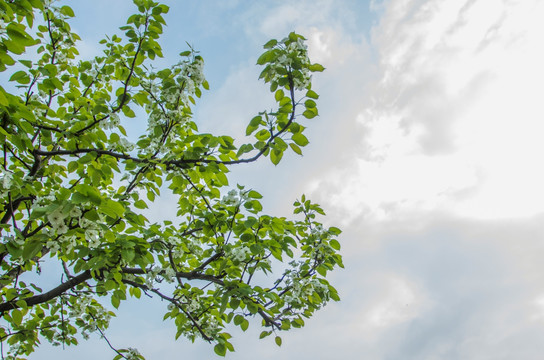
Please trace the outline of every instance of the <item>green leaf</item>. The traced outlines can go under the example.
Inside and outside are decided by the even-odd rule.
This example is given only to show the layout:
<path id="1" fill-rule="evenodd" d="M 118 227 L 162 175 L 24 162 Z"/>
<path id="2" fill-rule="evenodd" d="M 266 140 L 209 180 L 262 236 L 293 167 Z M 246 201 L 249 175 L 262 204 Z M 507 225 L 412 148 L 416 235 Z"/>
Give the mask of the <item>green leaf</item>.
<path id="1" fill-rule="evenodd" d="M 215 174 L 221 185 L 226 186 L 230 185 L 229 184 L 227 176 L 222 172 L 218 172 Z"/>
<path id="2" fill-rule="evenodd" d="M 219 343 L 214 346 L 214 351 L 217 355 L 221 356 L 225 356 L 226 354 L 227 347 L 223 343 Z"/>
<path id="3" fill-rule="evenodd" d="M 293 151 L 299 155 L 302 155 L 302 151 L 299 146 L 293 143 L 290 143 L 289 145 Z"/>
<path id="4" fill-rule="evenodd" d="M 295 133 L 297 134 L 293 134 L 291 139 L 298 145 L 303 147 L 307 145 L 308 145 L 309 141 L 306 137 L 306 136 L 301 133 Z"/>
<path id="5" fill-rule="evenodd" d="M 11 317 L 14 324 L 18 326 L 21 325 L 22 319 L 23 319 L 23 315 L 21 311 L 17 309 L 14 309 L 11 313 Z"/>
<path id="6" fill-rule="evenodd" d="M 313 99 L 318 99 L 319 97 L 319 95 L 315 92 L 312 90 L 308 90 L 306 94 L 307 97 Z"/>
<path id="7" fill-rule="evenodd" d="M 0 105 L 5 106 L 9 106 L 9 102 L 4 93 L 3 89 L 0 86 Z"/>
<path id="8" fill-rule="evenodd" d="M 264 65 L 265 63 L 272 62 L 276 57 L 276 53 L 275 49 L 271 49 L 273 50 L 269 50 L 264 53 L 258 58 L 257 63 L 259 65 Z"/>
<path id="9" fill-rule="evenodd" d="M 305 107 L 308 108 L 315 108 L 316 106 L 316 102 L 310 99 L 309 99 L 305 101 Z"/>
<path id="10" fill-rule="evenodd" d="M 113 306 L 117 309 L 119 307 L 120 303 L 120 300 L 115 294 L 111 296 L 111 302 Z"/>
<path id="11" fill-rule="evenodd" d="M 23 249 L 23 253 L 22 255 L 24 260 L 29 260 L 39 253 L 43 246 L 41 242 L 37 240 L 31 240 L 27 242 L 26 242 Z"/>
<path id="12" fill-rule="evenodd" d="M 284 91 L 281 89 L 280 89 L 276 91 L 275 96 L 275 100 L 279 102 L 279 101 L 283 99 L 285 95 L 284 96 Z"/>
<path id="13" fill-rule="evenodd" d="M 234 321 L 233 321 L 235 325 L 239 325 L 243 323 L 244 319 L 244 317 L 243 316 L 238 314 L 234 317 Z M 238 299 L 238 306 L 240 302 L 239 301 Z"/>
<path id="14" fill-rule="evenodd" d="M 261 199 L 262 197 L 262 195 L 256 191 L 253 190 L 249 191 L 248 196 L 248 197 L 256 199 Z"/>
<path id="15" fill-rule="evenodd" d="M 60 12 L 65 15 L 69 17 L 74 17 L 75 15 L 73 11 L 70 7 L 65 5 L 60 8 Z"/>
<path id="16" fill-rule="evenodd" d="M 275 165 L 279 164 L 283 156 L 283 151 L 275 149 L 271 151 L 270 156 L 271 162 Z"/>
<path id="17" fill-rule="evenodd" d="M 250 122 L 246 130 L 246 136 L 248 136 L 252 133 L 258 128 L 262 121 L 262 116 L 258 115 L 260 116 L 255 116 Z"/>
<path id="18" fill-rule="evenodd" d="M 255 136 L 258 140 L 263 141 L 267 140 L 271 135 L 270 136 L 270 131 L 266 129 L 261 129 Z"/>
<path id="19" fill-rule="evenodd" d="M 21 84 L 28 84 L 30 81 L 29 75 L 24 71 L 21 70 L 16 72 L 10 77 L 9 81 L 13 81 L 17 82 Z"/>
<path id="20" fill-rule="evenodd" d="M 326 276 L 327 270 L 326 268 L 322 266 L 318 266 L 316 269 L 317 273 L 324 277 Z"/>
<path id="21" fill-rule="evenodd" d="M 265 49 L 269 49 L 274 47 L 278 42 L 277 40 L 273 39 L 269 41 L 263 46 Z"/>
<path id="22" fill-rule="evenodd" d="M 281 337 L 277 336 L 275 338 L 275 342 L 278 347 L 281 347 L 282 343 L 282 341 Z"/>
<path id="23" fill-rule="evenodd" d="M 146 201 L 141 200 L 137 200 L 134 204 L 135 207 L 140 209 L 144 209 L 148 208 L 148 205 L 144 202 Z"/>
<path id="24" fill-rule="evenodd" d="M 124 213 L 125 209 L 121 204 L 115 201 L 108 199 L 106 199 L 102 204 L 100 208 L 107 215 L 113 218 L 121 217 Z"/>
<path id="25" fill-rule="evenodd" d="M 230 307 L 234 310 L 238 308 L 240 304 L 240 300 L 236 298 L 232 298 L 229 303 Z"/>
<path id="26" fill-rule="evenodd" d="M 308 69 L 313 72 L 321 72 L 325 70 L 325 69 L 322 65 L 318 64 L 313 64 L 309 66 Z"/>
<path id="27" fill-rule="evenodd" d="M 311 119 L 317 116 L 317 111 L 313 111 L 308 109 L 303 112 L 302 115 L 308 119 Z"/>
<path id="28" fill-rule="evenodd" d="M 341 247 L 339 242 L 337 240 L 333 239 L 331 241 L 330 239 L 330 243 L 329 241 L 331 247 L 336 250 L 340 250 Z"/>

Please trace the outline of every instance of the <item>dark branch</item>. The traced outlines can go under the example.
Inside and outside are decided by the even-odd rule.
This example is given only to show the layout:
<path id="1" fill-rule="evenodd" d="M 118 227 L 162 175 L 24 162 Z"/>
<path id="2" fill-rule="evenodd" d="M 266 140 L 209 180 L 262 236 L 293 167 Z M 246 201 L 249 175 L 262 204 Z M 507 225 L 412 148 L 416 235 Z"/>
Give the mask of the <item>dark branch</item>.
<path id="1" fill-rule="evenodd" d="M 16 305 L 16 301 L 20 300 L 24 300 L 27 306 L 32 306 L 44 303 L 53 299 L 59 296 L 65 292 L 90 279 L 91 279 L 91 272 L 88 270 L 80 274 L 61 284 L 55 288 L 47 292 L 41 294 L 26 298 L 16 299 L 0 304 L 0 313 L 4 313 L 6 311 L 19 308 L 20 306 Z"/>

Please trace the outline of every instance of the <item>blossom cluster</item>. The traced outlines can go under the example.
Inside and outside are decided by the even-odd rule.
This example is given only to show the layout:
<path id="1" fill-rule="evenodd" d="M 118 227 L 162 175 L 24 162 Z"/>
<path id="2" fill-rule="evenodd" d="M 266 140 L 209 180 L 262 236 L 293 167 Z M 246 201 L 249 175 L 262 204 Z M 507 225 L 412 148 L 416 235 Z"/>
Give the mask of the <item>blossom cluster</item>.
<path id="1" fill-rule="evenodd" d="M 180 257 L 184 255 L 185 251 L 187 251 L 198 256 L 202 255 L 203 251 L 201 242 L 197 237 L 193 237 L 189 236 L 188 237 L 176 236 L 169 236 L 166 240 L 167 243 L 173 247 L 173 254 L 175 258 Z"/>
<path id="2" fill-rule="evenodd" d="M 240 247 L 235 247 L 231 248 L 229 252 L 232 259 L 236 261 L 241 262 L 245 260 L 251 253 L 250 249 L 244 246 L 238 246 Z"/>
<path id="3" fill-rule="evenodd" d="M 69 253 L 76 245 L 78 237 L 75 234 L 68 232 L 73 225 L 72 221 L 76 220 L 80 228 L 84 230 L 84 237 L 91 249 L 100 246 L 103 233 L 98 223 L 103 219 L 92 221 L 84 217 L 82 211 L 79 207 L 75 206 L 68 210 L 64 206 L 60 206 L 46 216 L 51 227 L 43 230 L 44 234 L 48 235 L 51 239 L 47 242 L 47 246 L 52 253 L 59 251 L 62 245 Z M 56 199 L 53 194 L 42 197 L 37 197 L 33 204 L 33 209 L 46 206 Z"/>
<path id="4" fill-rule="evenodd" d="M 115 129 L 120 125 L 120 119 L 118 114 L 113 112 L 103 120 L 106 120 L 102 122 L 102 125 L 106 130 Z"/>
<path id="5" fill-rule="evenodd" d="M 305 266 L 305 261 L 293 261 L 289 263 L 294 269 L 285 273 L 285 284 L 290 290 L 284 295 L 284 301 L 288 304 L 292 306 L 298 307 L 303 305 L 304 300 L 316 293 L 320 296 L 323 301 L 323 305 L 325 305 L 330 296 L 329 295 L 330 292 L 327 284 L 322 282 L 323 281 L 316 277 L 301 276 L 302 271 L 301 268 Z"/>
<path id="6" fill-rule="evenodd" d="M 226 206 L 238 206 L 244 203 L 248 198 L 247 192 L 241 190 L 237 191 L 233 189 L 234 190 L 231 190 L 222 198 L 221 203 Z"/>
<path id="7" fill-rule="evenodd" d="M 70 309 L 69 316 L 72 318 L 76 318 L 84 320 L 85 325 L 82 330 L 82 335 L 85 339 L 89 338 L 90 333 L 96 331 L 97 327 L 107 328 L 112 316 L 112 313 L 108 311 L 93 299 L 92 295 L 86 294 L 71 298 L 74 300 L 70 305 Z M 89 309 L 93 309 L 93 315 L 89 315 Z"/>
<path id="8" fill-rule="evenodd" d="M 271 65 L 271 81 L 277 81 L 285 77 L 285 70 L 292 75 L 291 76 L 295 90 L 302 90 L 308 87 L 311 82 L 311 74 L 308 67 L 311 64 L 308 55 L 307 47 L 303 40 L 299 38 L 295 41 L 286 38 L 281 41 L 283 47 L 280 54 Z"/>
<path id="9" fill-rule="evenodd" d="M 201 308 L 199 299 L 197 295 L 193 294 L 193 297 L 190 299 L 185 296 L 182 297 L 179 301 L 180 304 L 184 304 L 185 306 L 185 310 L 190 313 L 194 313 L 195 312 Z M 168 304 L 168 310 L 171 311 L 177 306 L 173 303 Z"/>
<path id="10" fill-rule="evenodd" d="M 323 258 L 335 253 L 335 250 L 325 241 L 329 236 L 329 232 L 320 225 L 316 226 L 311 229 L 311 234 L 317 242 L 317 244 L 313 246 L 310 255 L 310 257 L 318 259 L 323 259 Z"/>
<path id="11" fill-rule="evenodd" d="M 130 360 L 136 360 L 141 359 L 141 355 L 137 349 L 129 347 L 124 355 L 125 359 Z"/>
<path id="12" fill-rule="evenodd" d="M 13 178 L 13 174 L 9 171 L 5 170 L 4 168 L 0 166 L 0 195 L 4 195 L 5 194 L 9 191 L 12 186 Z"/>
<path id="13" fill-rule="evenodd" d="M 152 289 L 154 288 L 154 284 L 156 280 L 156 279 L 161 271 L 161 267 L 154 266 L 146 272 L 145 280 L 145 284 L 147 288 Z"/>
<path id="14" fill-rule="evenodd" d="M 216 318 L 211 316 L 208 320 L 203 317 L 196 321 L 197 322 L 205 336 L 212 338 L 216 335 L 219 329 L 219 324 Z"/>

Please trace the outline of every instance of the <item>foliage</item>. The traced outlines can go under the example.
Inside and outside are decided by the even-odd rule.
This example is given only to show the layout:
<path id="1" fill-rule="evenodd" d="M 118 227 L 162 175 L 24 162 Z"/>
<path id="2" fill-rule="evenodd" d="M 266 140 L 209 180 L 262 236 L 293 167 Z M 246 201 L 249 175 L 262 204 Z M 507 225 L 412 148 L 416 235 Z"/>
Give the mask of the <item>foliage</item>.
<path id="1" fill-rule="evenodd" d="M 228 167 L 267 157 L 276 165 L 289 148 L 299 155 L 308 142 L 299 118 L 311 119 L 317 115 L 316 94 L 311 88 L 311 74 L 324 68 L 309 61 L 303 37 L 292 32 L 286 39 L 269 41 L 257 63 L 264 66 L 261 77 L 269 85 L 278 109 L 258 114 L 249 123 L 246 134 L 254 140 L 237 147 L 231 137 L 199 133 L 190 109 L 208 86 L 203 74 L 203 59 L 193 50 L 182 52 L 178 63 L 157 72 L 149 63 L 163 54 L 158 41 L 168 7 L 149 0 L 134 0 L 138 10 L 121 29 L 125 36 L 114 35 L 102 41 L 104 53 L 90 61 L 78 60 L 77 37 L 67 22 L 74 14 L 71 8 L 37 0 L 0 1 L 0 71 L 9 73 L 9 80 L 20 89 L 12 92 L 0 87 L 0 133 L 3 155 L 0 168 L 0 301 L 2 358 L 17 359 L 30 355 L 42 339 L 57 345 L 71 345 L 95 332 L 104 337 L 111 317 L 108 302 L 116 309 L 129 297 L 154 296 L 169 303 L 163 318 L 172 320 L 177 328 L 176 338 L 182 335 L 194 341 L 198 337 L 215 344 L 215 352 L 220 355 L 233 350 L 227 331 L 231 323 L 246 331 L 251 316 L 261 317 L 264 328 L 261 338 L 274 333 L 276 344 L 282 345 L 277 331 L 304 326 L 304 319 L 331 300 L 339 300 L 336 290 L 324 279 L 328 271 L 342 265 L 336 228 L 325 229 L 315 218 L 324 211 L 303 196 L 294 205 L 299 221 L 262 214 L 259 192 L 241 186 L 228 190 Z M 178 214 L 160 223 L 151 223 L 142 213 L 166 187 L 176 196 Z M 147 127 L 133 144 L 123 127 L 145 116 Z M 119 358 L 134 359 L 143 358 L 134 348 L 116 349 L 108 342 Z M 57 274 L 41 273 L 43 264 L 56 264 Z M 40 284 L 45 278 L 59 283 L 47 289 Z M 37 60 L 24 59 L 31 49 Z"/>

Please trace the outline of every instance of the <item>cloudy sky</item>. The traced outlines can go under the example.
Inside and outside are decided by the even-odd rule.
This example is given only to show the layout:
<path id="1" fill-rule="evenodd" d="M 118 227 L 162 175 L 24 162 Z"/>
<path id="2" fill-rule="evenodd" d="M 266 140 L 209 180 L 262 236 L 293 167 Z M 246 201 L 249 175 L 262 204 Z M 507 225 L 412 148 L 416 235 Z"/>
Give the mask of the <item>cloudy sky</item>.
<path id="1" fill-rule="evenodd" d="M 171 1 L 163 43 L 166 56 L 158 65 L 176 63 L 176 54 L 186 49 L 185 40 L 203 53 L 211 88 L 197 106 L 196 115 L 200 128 L 240 138 L 250 117 L 271 105 L 265 86 L 257 81 L 259 69 L 254 65 L 263 45 L 269 38 L 281 38 L 294 29 L 308 38 L 311 58 L 328 69 L 314 78 L 314 87 L 320 95 L 320 117 L 307 122 L 311 142 L 302 158 L 290 153 L 277 168 L 266 162 L 236 168 L 231 180 L 256 188 L 265 195 L 266 212 L 287 215 L 294 199 L 304 193 L 323 205 L 328 215 L 325 223 L 343 228 L 342 242 L 346 268 L 332 275 L 343 301 L 326 307 L 302 329 L 283 334 L 283 347 L 277 348 L 270 339 L 258 340 L 258 327 L 245 333 L 234 332 L 237 351 L 226 356 L 231 359 L 366 359 L 370 360 L 493 359 L 541 359 L 544 352 L 544 137 L 543 91 L 544 77 L 544 1 L 538 0 L 354 0 L 245 1 L 239 0 Z M 111 324 L 110 339 L 117 347 L 136 346 L 149 359 L 212 358 L 213 348 L 203 343 L 175 342 L 173 325 L 161 322 L 161 303 L 147 300 L 141 304 L 129 304 Z M 70 2 L 79 17 L 72 27 L 82 36 L 82 56 L 98 54 L 97 40 L 119 27 L 133 10 L 131 1 L 76 1 Z M 70 350 L 43 346 L 32 359 L 92 359 L 113 357 L 105 342 L 97 338 Z M 174 206 L 162 199 L 163 216 L 169 216 Z"/>

